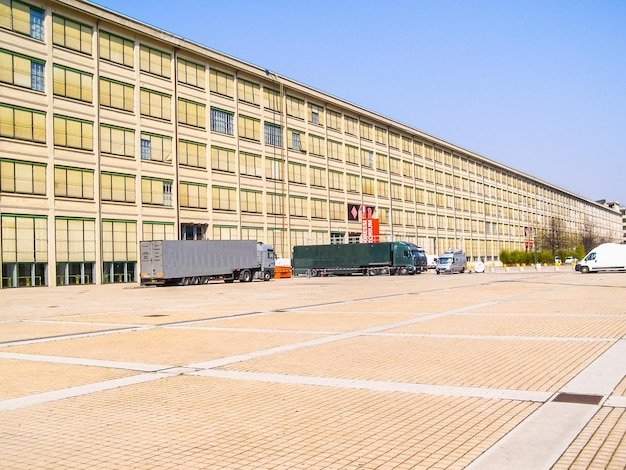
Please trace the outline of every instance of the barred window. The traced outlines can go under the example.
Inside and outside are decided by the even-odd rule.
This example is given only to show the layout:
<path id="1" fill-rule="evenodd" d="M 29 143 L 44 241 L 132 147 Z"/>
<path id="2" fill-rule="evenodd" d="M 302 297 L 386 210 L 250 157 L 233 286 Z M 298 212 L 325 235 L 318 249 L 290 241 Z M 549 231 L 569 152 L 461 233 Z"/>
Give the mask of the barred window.
<path id="1" fill-rule="evenodd" d="M 265 122 L 264 126 L 265 144 L 277 147 L 282 147 L 282 128 L 279 126 L 271 123 Z"/>
<path id="2" fill-rule="evenodd" d="M 211 114 L 211 131 L 229 135 L 233 135 L 233 113 L 215 108 L 211 108 L 210 112 Z"/>

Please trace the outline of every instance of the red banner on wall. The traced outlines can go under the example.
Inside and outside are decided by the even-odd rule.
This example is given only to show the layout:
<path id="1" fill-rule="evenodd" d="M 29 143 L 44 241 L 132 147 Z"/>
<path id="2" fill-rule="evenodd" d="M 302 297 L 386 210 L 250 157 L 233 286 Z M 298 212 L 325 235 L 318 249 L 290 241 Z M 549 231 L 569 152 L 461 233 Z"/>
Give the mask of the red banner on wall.
<path id="1" fill-rule="evenodd" d="M 375 218 L 362 218 L 362 243 L 376 243 L 380 241 L 379 228 L 379 219 Z"/>

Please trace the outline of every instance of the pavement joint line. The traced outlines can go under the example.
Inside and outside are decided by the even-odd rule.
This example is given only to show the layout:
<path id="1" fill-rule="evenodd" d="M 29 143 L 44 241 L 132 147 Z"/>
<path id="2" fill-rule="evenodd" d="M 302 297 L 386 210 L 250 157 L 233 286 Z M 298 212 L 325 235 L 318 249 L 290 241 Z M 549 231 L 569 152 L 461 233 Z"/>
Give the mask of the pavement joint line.
<path id="1" fill-rule="evenodd" d="M 98 360 L 82 358 L 53 356 L 4 352 L 0 352 L 0 358 L 6 359 L 50 363 L 85 366 L 111 368 L 144 372 L 154 372 L 173 367 L 170 365 L 164 365 L 129 362 Z"/>
<path id="2" fill-rule="evenodd" d="M 0 401 L 0 411 L 8 411 L 60 400 L 113 389 L 152 381 L 161 379 L 169 376 L 169 374 L 151 373 L 99 382 L 42 393 L 27 396 L 18 398 Z"/>
<path id="3" fill-rule="evenodd" d="M 46 337 L 34 338 L 23 340 L 19 340 L 0 343 L 0 347 L 20 346 L 40 343 L 61 340 L 73 339 L 96 336 L 143 330 L 152 329 L 156 327 L 152 325 L 146 325 L 146 326 L 123 328 L 118 328 L 107 330 L 101 330 L 82 333 L 63 335 L 55 335 Z"/>
<path id="4" fill-rule="evenodd" d="M 334 335 L 342 333 L 338 331 L 326 331 L 304 330 L 271 329 L 255 328 L 220 327 L 195 327 L 189 328 L 183 325 L 177 325 L 175 326 L 166 326 L 163 328 L 174 329 L 188 329 L 208 331 L 233 331 L 238 332 L 261 333 L 277 333 L 294 334 L 327 335 Z"/>
<path id="5" fill-rule="evenodd" d="M 142 324 L 116 323 L 102 323 L 98 322 L 76 321 L 65 321 L 61 319 L 56 320 L 46 319 L 29 319 L 27 320 L 23 320 L 19 323 L 31 323 L 44 324 L 67 325 L 76 325 L 99 326 L 104 326 L 120 328 L 142 328 L 146 326 Z"/>
<path id="6" fill-rule="evenodd" d="M 191 373 L 191 375 L 227 379 L 255 381 L 286 384 L 320 386 L 351 389 L 360 389 L 383 392 L 399 392 L 408 393 L 491 399 L 498 399 L 539 402 L 543 403 L 553 396 L 552 392 L 533 391 L 506 389 L 499 389 L 480 387 L 447 386 L 443 385 L 380 381 L 333 378 L 249 372 L 208 369 Z"/>
<path id="7" fill-rule="evenodd" d="M 616 338 L 571 337 L 560 337 L 538 336 L 530 336 L 484 335 L 441 334 L 430 334 L 426 333 L 422 334 L 406 333 L 372 333 L 368 336 L 410 337 L 427 338 L 456 339 L 475 339 L 498 340 L 512 340 L 535 341 L 570 342 L 615 342 Z"/>
<path id="8" fill-rule="evenodd" d="M 577 395 L 601 395 L 604 402 L 597 405 L 550 401 L 544 404 L 470 465 L 466 470 L 498 470 L 502 468 L 509 470 L 518 470 L 550 468 L 570 445 L 600 408 L 608 402 L 613 403 L 626 404 L 626 397 L 612 397 L 606 399 L 626 375 L 626 338 L 621 338 L 559 390 L 554 397 L 562 393 Z"/>

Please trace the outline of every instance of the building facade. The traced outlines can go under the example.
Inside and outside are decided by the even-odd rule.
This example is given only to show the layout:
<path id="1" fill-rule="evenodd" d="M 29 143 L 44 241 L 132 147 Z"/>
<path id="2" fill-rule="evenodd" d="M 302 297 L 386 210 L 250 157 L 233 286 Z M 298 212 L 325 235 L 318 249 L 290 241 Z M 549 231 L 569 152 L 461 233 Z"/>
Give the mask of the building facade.
<path id="1" fill-rule="evenodd" d="M 71 285 L 89 283 L 135 282 L 138 275 L 138 241 L 156 239 L 253 239 L 272 244 L 279 256 L 289 258 L 293 245 L 359 242 L 362 229 L 360 211 L 366 207 L 379 222 L 381 240 L 402 240 L 415 243 L 436 254 L 450 247 L 464 248 L 469 258 L 497 261 L 500 250 L 524 250 L 532 246 L 534 236 L 556 218 L 573 234 L 590 225 L 608 239 L 620 241 L 623 233 L 620 213 L 417 130 L 301 84 L 87 2 L 76 0 L 0 0 L 0 260 L 2 264 L 2 287 Z"/>

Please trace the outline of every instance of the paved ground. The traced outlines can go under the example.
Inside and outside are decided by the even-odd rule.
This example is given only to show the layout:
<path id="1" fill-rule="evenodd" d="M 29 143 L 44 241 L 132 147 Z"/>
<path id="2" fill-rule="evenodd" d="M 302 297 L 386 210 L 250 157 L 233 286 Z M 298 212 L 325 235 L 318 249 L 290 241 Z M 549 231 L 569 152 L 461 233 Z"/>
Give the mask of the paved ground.
<path id="1" fill-rule="evenodd" d="M 162 288 L 119 285 L 0 290 L 0 467 L 4 469 L 154 469 L 159 468 L 208 469 L 550 469 L 588 468 L 624 470 L 626 462 L 626 274 L 581 275 L 568 268 L 545 268 L 539 272 L 530 269 L 446 276 L 299 278 L 260 282 Z"/>

